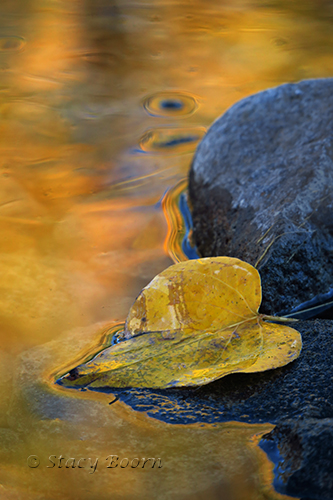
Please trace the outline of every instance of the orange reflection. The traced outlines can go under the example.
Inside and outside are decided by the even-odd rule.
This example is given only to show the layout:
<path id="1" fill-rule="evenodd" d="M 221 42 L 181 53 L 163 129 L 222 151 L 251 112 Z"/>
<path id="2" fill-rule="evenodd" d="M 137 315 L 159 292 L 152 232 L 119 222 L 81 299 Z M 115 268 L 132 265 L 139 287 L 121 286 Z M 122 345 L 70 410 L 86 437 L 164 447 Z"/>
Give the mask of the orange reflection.
<path id="1" fill-rule="evenodd" d="M 181 246 L 186 230 L 183 218 L 179 209 L 179 197 L 187 187 L 187 179 L 184 179 L 171 189 L 164 197 L 162 203 L 163 210 L 168 226 L 168 231 L 164 243 L 164 249 L 170 256 L 175 263 L 186 260 L 188 259 Z"/>

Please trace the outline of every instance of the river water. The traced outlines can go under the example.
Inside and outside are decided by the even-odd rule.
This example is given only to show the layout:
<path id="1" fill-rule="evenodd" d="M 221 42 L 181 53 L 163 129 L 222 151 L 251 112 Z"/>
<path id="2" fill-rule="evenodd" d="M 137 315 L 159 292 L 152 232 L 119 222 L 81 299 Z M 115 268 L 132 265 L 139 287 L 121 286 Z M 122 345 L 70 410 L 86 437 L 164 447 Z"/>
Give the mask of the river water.
<path id="1" fill-rule="evenodd" d="M 179 239 L 185 224 L 176 208 L 180 193 L 186 186 L 186 179 L 195 147 L 211 123 L 234 102 L 255 92 L 289 81 L 332 76 L 332 4 L 328 1 L 281 1 L 119 0 L 2 0 L 0 6 L 0 149 L 0 178 L 1 280 L 0 311 L 1 341 L 0 364 L 0 490 L 2 499 L 80 500 L 101 499 L 222 499 L 228 500 L 283 499 L 271 488 L 273 466 L 256 443 L 273 426 L 231 423 L 179 425 L 166 424 L 135 410 L 105 394 L 67 391 L 54 386 L 52 375 L 101 343 L 104 330 L 125 320 L 129 307 L 142 288 L 158 273 L 177 260 L 185 258 Z"/>

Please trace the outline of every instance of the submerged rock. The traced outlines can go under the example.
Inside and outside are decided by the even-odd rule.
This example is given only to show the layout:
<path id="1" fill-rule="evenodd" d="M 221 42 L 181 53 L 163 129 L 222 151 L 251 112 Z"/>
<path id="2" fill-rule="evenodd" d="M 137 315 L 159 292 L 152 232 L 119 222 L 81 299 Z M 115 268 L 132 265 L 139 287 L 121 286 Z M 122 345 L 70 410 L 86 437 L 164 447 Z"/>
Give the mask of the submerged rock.
<path id="1" fill-rule="evenodd" d="M 263 290 L 263 301 L 261 311 L 268 314 L 284 314 L 306 303 L 310 305 L 333 295 L 333 116 L 333 79 L 318 79 L 283 85 L 251 96 L 237 103 L 215 122 L 197 148 L 190 174 L 189 193 L 193 210 L 194 240 L 202 256 L 212 256 L 223 255 L 237 257 L 256 266 L 261 274 Z"/>
<path id="2" fill-rule="evenodd" d="M 280 423 L 261 441 L 261 446 L 271 459 L 276 464 L 274 486 L 277 491 L 282 494 L 316 500 L 333 500 L 333 419 L 323 419 L 287 420 Z"/>

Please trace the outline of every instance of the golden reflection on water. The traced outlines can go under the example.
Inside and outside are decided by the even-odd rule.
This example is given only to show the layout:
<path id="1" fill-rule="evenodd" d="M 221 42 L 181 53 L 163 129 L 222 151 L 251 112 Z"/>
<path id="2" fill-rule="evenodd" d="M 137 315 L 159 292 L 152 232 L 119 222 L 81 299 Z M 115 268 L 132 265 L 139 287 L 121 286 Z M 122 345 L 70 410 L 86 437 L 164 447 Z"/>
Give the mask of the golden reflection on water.
<path id="1" fill-rule="evenodd" d="M 162 207 L 168 226 L 168 230 L 164 244 L 164 249 L 170 256 L 175 263 L 187 260 L 187 257 L 182 246 L 183 241 L 186 235 L 186 228 L 185 221 L 179 206 L 180 199 L 181 195 L 186 196 L 186 190 L 188 182 L 187 183 L 187 178 L 180 181 L 167 192 L 162 201 Z"/>
<path id="2" fill-rule="evenodd" d="M 288 81 L 332 75 L 332 7 L 330 2 L 252 2 L 154 1 L 149 3 L 108 0 L 30 0 L 13 0 L 0 3 L 0 150 L 0 271 L 1 277 L 0 432 L 2 468 L 0 484 L 2 498 L 82 499 L 105 498 L 212 498 L 240 499 L 281 498 L 270 489 L 271 467 L 250 437 L 267 431 L 270 427 L 237 425 L 171 426 L 137 413 L 118 402 L 109 407 L 106 396 L 77 395 L 54 389 L 48 382 L 49 374 L 97 345 L 101 330 L 124 319 L 136 295 L 156 274 L 166 268 L 179 253 L 176 247 L 164 246 L 171 220 L 165 218 L 162 207 L 166 191 L 186 177 L 192 158 L 194 141 L 188 131 L 206 129 L 228 106 L 251 93 Z M 105 470 L 89 475 L 83 470 L 29 468 L 25 460 L 30 455 L 62 455 L 162 455 L 166 468 L 151 471 Z M 148 130 L 159 147 L 139 147 Z"/>
<path id="3" fill-rule="evenodd" d="M 92 345 L 92 336 L 100 335 L 107 325 L 97 324 L 87 328 L 78 328 L 46 344 L 29 349 L 15 365 L 15 385 L 8 410 L 8 426 L 0 430 L 2 445 L 0 455 L 4 464 L 0 476 L 6 498 L 27 494 L 32 498 L 73 498 L 77 499 L 110 498 L 111 491 L 114 498 L 207 498 L 225 498 L 247 498 L 251 499 L 280 498 L 270 492 L 271 471 L 264 454 L 256 445 L 262 434 L 272 429 L 272 425 L 247 425 L 234 423 L 207 425 L 172 425 L 157 421 L 132 410 L 122 403 L 116 402 L 110 406 L 113 397 L 102 393 L 80 392 L 73 394 L 48 384 L 47 375 L 79 352 L 86 352 Z M 106 468 L 111 462 L 106 460 L 111 454 L 131 460 L 139 457 L 142 466 L 136 468 Z M 161 458 L 162 468 L 142 468 L 143 459 L 148 457 Z M 95 473 L 87 462 L 82 469 L 78 469 L 77 462 L 81 458 L 99 460 Z M 33 465 L 37 456 L 40 463 L 38 467 L 31 468 L 27 466 L 27 457 Z M 76 466 L 72 467 L 72 461 L 65 467 L 67 459 L 76 459 Z M 65 462 L 59 463 L 59 456 L 65 457 Z M 258 470 L 262 474 L 266 470 L 264 477 L 258 476 Z M 56 466 L 52 468 L 52 461 L 56 461 Z"/>

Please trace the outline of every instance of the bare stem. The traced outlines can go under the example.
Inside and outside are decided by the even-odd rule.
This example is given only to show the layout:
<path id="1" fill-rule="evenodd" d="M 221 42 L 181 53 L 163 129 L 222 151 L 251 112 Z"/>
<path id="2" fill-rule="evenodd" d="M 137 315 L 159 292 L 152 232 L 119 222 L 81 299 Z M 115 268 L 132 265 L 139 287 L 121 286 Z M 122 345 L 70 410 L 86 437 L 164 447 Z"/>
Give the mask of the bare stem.
<path id="1" fill-rule="evenodd" d="M 298 319 L 294 318 L 285 317 L 273 316 L 263 314 L 259 316 L 261 317 L 261 319 L 268 321 L 281 322 L 285 323 L 290 322 L 295 322 L 299 321 Z"/>

